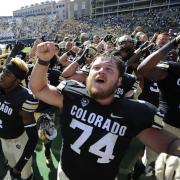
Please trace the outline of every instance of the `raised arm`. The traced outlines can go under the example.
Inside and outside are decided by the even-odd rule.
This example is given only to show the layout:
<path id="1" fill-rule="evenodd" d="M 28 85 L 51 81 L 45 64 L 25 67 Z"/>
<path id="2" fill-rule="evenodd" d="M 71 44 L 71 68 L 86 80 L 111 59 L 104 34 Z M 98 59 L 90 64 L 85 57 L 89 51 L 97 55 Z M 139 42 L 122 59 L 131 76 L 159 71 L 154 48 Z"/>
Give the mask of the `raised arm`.
<path id="1" fill-rule="evenodd" d="M 80 49 L 78 47 L 74 46 L 73 46 L 70 51 L 66 52 L 61 56 L 59 58 L 58 62 L 64 66 L 67 66 L 73 62 L 67 58 L 71 55 L 75 57 L 77 53 L 78 53 Z"/>
<path id="2" fill-rule="evenodd" d="M 157 180 L 164 180 L 164 176 L 166 180 L 173 180 L 178 179 L 180 170 L 180 141 L 179 137 L 176 136 L 167 131 L 163 130 L 159 130 L 154 128 L 148 128 L 141 132 L 138 136 L 138 137 L 143 143 L 151 148 L 160 154 L 156 161 L 155 162 L 155 175 Z"/>
<path id="3" fill-rule="evenodd" d="M 22 50 L 24 49 L 25 45 L 19 41 L 14 45 L 14 46 L 12 50 L 8 56 L 6 62 L 7 65 L 11 60 L 13 58 Z"/>
<path id="4" fill-rule="evenodd" d="M 86 75 L 81 71 L 79 71 L 79 69 L 81 65 L 85 65 L 86 63 L 86 56 L 88 53 L 88 49 L 85 49 L 81 55 L 76 57 L 74 61 L 70 64 L 63 70 L 62 75 L 65 78 L 72 79 L 82 82 L 84 82 L 86 78 Z"/>
<path id="5" fill-rule="evenodd" d="M 173 49 L 177 48 L 178 44 L 180 44 L 180 35 L 174 39 L 170 42 L 168 43 L 164 46 L 150 55 L 143 61 L 142 62 L 138 67 L 137 70 L 138 73 L 142 75 L 145 75 L 152 71 L 161 60 L 166 57 L 166 56 L 169 52 L 170 51 Z"/>
<path id="6" fill-rule="evenodd" d="M 42 42 L 44 43 L 40 43 L 37 47 L 37 55 L 38 59 L 35 65 L 31 74 L 30 83 L 30 88 L 35 96 L 39 99 L 47 103 L 48 104 L 59 107 L 62 107 L 63 101 L 63 96 L 58 93 L 57 88 L 48 84 L 47 75 L 48 66 L 50 62 L 50 60 L 55 54 L 55 47 L 54 43 L 50 42 Z"/>

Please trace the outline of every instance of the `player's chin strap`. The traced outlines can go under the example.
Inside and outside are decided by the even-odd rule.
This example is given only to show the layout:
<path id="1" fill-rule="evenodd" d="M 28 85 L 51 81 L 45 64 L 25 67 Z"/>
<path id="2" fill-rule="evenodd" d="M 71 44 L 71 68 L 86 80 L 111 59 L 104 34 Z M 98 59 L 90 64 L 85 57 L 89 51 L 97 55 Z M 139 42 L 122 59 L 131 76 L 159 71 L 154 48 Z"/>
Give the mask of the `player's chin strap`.
<path id="1" fill-rule="evenodd" d="M 157 179 L 158 180 L 180 180 L 180 158 L 177 156 L 175 156 L 169 155 L 165 153 L 161 153 L 158 157 L 155 163 L 155 175 Z"/>

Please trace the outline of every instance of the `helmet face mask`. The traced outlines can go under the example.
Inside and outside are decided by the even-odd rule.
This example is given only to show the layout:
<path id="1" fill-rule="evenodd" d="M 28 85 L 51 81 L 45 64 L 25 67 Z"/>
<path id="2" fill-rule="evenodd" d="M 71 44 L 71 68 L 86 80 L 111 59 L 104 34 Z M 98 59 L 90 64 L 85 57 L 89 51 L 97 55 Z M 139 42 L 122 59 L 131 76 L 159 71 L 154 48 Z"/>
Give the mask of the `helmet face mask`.
<path id="1" fill-rule="evenodd" d="M 116 42 L 117 46 L 130 46 L 127 44 L 133 44 L 134 46 L 135 40 L 129 35 L 125 35 L 123 36 L 122 36 L 116 39 Z"/>
<path id="2" fill-rule="evenodd" d="M 89 50 L 87 56 L 88 58 L 92 58 L 92 59 L 96 56 L 97 52 L 97 50 L 93 47 L 92 46 L 88 47 Z"/>
<path id="3" fill-rule="evenodd" d="M 38 132 L 38 134 L 39 138 L 43 141 L 47 140 L 51 140 L 55 139 L 57 135 L 57 131 L 55 127 L 53 126 L 55 126 L 53 120 L 53 116 L 50 115 L 45 113 L 46 114 L 42 114 L 39 118 L 37 122 Z"/>

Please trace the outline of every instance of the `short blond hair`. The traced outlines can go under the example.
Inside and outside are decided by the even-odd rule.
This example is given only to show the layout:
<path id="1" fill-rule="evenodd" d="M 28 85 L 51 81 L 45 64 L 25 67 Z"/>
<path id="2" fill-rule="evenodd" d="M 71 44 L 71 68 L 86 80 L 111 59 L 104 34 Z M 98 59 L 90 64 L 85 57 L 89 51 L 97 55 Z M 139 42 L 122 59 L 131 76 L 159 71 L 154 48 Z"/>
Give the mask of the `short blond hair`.
<path id="1" fill-rule="evenodd" d="M 11 62 L 15 64 L 19 69 L 25 72 L 27 73 L 25 74 L 27 74 L 29 70 L 27 65 L 24 61 L 19 58 L 12 58 Z"/>
<path id="2" fill-rule="evenodd" d="M 27 64 L 22 60 L 18 58 L 13 58 L 8 64 L 7 63 L 5 68 L 15 75 L 18 79 L 23 80 L 26 76 L 27 75 L 29 70 Z"/>

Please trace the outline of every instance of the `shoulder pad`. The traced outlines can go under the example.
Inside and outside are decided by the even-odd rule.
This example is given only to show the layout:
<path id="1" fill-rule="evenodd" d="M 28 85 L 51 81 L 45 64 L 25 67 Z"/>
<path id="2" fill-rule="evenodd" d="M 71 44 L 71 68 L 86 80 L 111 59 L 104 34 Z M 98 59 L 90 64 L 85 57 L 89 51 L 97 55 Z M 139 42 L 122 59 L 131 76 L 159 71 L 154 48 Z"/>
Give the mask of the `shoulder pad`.
<path id="1" fill-rule="evenodd" d="M 57 87 L 59 93 L 61 93 L 65 86 L 66 86 L 67 82 L 68 81 L 64 80 L 62 81 L 61 81 Z"/>

